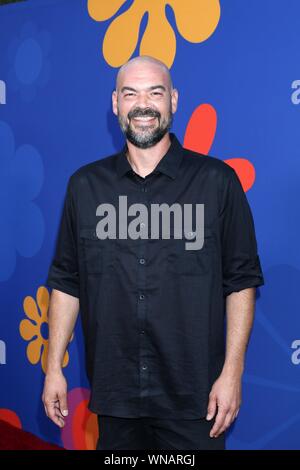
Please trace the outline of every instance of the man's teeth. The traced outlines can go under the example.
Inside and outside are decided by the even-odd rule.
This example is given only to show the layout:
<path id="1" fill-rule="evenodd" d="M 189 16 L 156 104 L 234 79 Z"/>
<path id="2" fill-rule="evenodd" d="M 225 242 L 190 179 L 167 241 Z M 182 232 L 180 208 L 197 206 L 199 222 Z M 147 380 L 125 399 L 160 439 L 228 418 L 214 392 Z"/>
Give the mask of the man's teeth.
<path id="1" fill-rule="evenodd" d="M 137 117 L 133 119 L 146 121 L 154 119 L 154 117 Z"/>

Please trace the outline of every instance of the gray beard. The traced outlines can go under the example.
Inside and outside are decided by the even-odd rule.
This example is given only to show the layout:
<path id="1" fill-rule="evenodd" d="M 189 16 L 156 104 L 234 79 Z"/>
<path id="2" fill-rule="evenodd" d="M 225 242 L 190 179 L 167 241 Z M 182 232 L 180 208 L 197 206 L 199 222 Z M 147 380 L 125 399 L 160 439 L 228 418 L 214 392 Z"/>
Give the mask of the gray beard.
<path id="1" fill-rule="evenodd" d="M 119 123 L 122 131 L 126 137 L 128 141 L 132 143 L 135 146 L 142 149 L 146 149 L 151 147 L 157 144 L 166 134 L 171 128 L 173 123 L 173 115 L 170 111 L 169 115 L 169 119 L 162 124 L 159 121 L 159 126 L 155 130 L 142 133 L 135 132 L 131 127 L 130 124 L 124 124 L 122 120 L 119 117 Z"/>

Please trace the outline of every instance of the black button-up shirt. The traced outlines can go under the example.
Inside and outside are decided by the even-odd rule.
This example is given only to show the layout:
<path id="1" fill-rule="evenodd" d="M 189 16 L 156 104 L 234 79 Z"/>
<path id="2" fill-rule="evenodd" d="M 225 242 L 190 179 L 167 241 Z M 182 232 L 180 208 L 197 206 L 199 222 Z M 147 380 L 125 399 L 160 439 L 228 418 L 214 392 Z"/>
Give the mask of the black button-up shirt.
<path id="1" fill-rule="evenodd" d="M 86 366 L 91 388 L 89 409 L 98 414 L 108 414 L 122 417 L 197 418 L 206 416 L 209 392 L 213 383 L 221 372 L 225 356 L 224 314 L 226 296 L 233 292 L 264 284 L 257 246 L 252 214 L 245 194 L 234 170 L 221 160 L 208 156 L 203 156 L 183 148 L 175 135 L 171 133 L 171 146 L 153 171 L 144 178 L 134 172 L 126 157 L 126 144 L 121 152 L 83 166 L 71 175 L 68 184 L 55 255 L 49 270 L 47 285 L 79 298 L 82 324 L 85 341 Z M 199 250 L 185 250 L 184 244 L 190 235 L 184 232 L 183 239 L 177 239 L 170 231 L 170 239 L 160 238 L 129 238 L 99 239 L 95 228 L 101 217 L 95 214 L 99 204 L 110 203 L 115 207 L 118 216 L 120 195 L 127 196 L 127 204 L 144 203 L 150 209 L 151 204 L 204 204 L 204 246 Z M 136 217 L 128 217 L 128 222 Z"/>

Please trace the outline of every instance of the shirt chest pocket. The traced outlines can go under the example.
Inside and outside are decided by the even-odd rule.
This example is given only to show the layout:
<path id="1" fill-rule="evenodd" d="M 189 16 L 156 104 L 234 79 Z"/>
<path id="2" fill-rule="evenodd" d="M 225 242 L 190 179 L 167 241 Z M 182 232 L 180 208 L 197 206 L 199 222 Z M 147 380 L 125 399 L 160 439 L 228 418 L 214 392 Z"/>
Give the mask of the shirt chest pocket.
<path id="1" fill-rule="evenodd" d="M 192 234 L 187 234 L 181 239 L 172 238 L 169 240 L 168 269 L 171 274 L 190 276 L 206 275 L 212 270 L 214 263 L 216 249 L 214 236 L 210 229 L 206 228 L 204 234 L 203 247 L 196 249 L 196 243 L 201 243 L 190 235 Z M 192 249 L 187 249 L 186 242 L 191 244 Z"/>
<path id="2" fill-rule="evenodd" d="M 102 240 L 98 239 L 95 228 L 81 228 L 80 231 L 80 245 L 82 253 L 82 257 L 85 270 L 88 274 L 100 274 L 103 272 L 105 263 L 105 249 L 104 244 Z"/>

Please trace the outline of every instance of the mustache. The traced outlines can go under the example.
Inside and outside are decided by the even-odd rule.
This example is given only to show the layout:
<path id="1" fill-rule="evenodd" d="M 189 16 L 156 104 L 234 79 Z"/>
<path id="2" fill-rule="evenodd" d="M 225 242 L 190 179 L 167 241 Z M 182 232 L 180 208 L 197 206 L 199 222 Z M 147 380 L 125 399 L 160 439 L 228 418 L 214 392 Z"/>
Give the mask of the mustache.
<path id="1" fill-rule="evenodd" d="M 128 119 L 131 120 L 132 118 L 141 117 L 155 117 L 160 118 L 161 116 L 161 115 L 158 111 L 154 110 L 151 108 L 143 108 L 145 109 L 139 108 L 135 108 L 135 109 L 129 112 L 128 115 Z"/>

